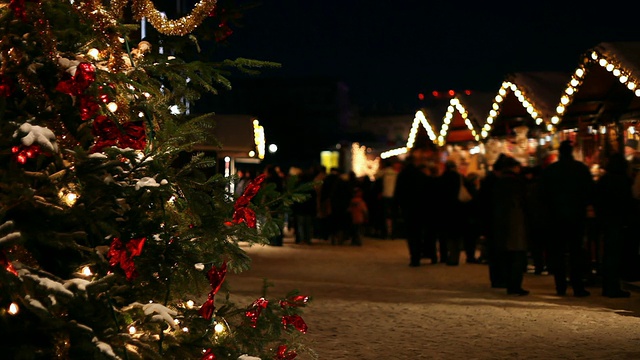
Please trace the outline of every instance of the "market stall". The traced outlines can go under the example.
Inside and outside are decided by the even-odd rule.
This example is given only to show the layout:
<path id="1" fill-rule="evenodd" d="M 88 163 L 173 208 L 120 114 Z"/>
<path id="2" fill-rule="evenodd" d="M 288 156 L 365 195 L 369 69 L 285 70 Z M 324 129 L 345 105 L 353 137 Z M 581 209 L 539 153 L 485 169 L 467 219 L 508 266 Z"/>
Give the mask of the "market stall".
<path id="1" fill-rule="evenodd" d="M 552 139 L 549 132 L 551 119 L 555 114 L 555 107 L 566 85 L 566 81 L 570 78 L 570 74 L 559 72 L 519 72 L 507 75 L 493 101 L 492 107 L 481 131 L 481 136 L 484 140 L 488 163 L 492 165 L 500 153 L 504 153 L 517 159 L 524 165 L 529 166 L 539 165 L 547 158 L 553 147 L 551 143 Z"/>

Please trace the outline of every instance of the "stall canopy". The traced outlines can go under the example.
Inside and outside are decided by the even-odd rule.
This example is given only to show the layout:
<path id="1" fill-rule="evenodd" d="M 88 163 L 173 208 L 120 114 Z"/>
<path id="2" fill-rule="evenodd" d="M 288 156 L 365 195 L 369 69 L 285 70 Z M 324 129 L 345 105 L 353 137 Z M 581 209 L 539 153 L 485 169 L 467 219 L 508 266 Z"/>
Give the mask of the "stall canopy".
<path id="1" fill-rule="evenodd" d="M 557 106 L 556 115 L 552 119 L 552 124 L 556 129 L 579 128 L 585 124 L 591 125 L 604 124 L 637 117 L 640 112 L 640 85 L 639 81 L 640 71 L 640 42 L 620 42 L 608 43 L 599 44 L 586 52 L 581 62 L 573 74 Z"/>
<path id="2" fill-rule="evenodd" d="M 385 151 L 379 155 L 383 159 L 407 153 L 414 146 L 433 145 L 436 139 L 435 128 L 427 114 L 427 112 L 423 109 L 417 111 L 415 114 L 410 131 L 407 137 L 407 141 L 406 146 Z"/>
<path id="3" fill-rule="evenodd" d="M 264 129 L 256 118 L 252 116 L 243 114 L 234 114 L 230 115 L 216 115 L 214 119 L 213 136 L 218 140 L 219 144 L 203 144 L 198 146 L 195 150 L 211 151 L 215 151 L 218 158 L 229 157 L 238 161 L 257 162 L 264 158 L 265 150 L 265 138 Z"/>
<path id="4" fill-rule="evenodd" d="M 437 140 L 438 145 L 442 146 L 446 144 L 463 144 L 471 142 L 476 142 L 480 140 L 480 136 L 479 132 L 484 121 L 491 108 L 491 100 L 494 96 L 490 93 L 478 92 L 473 92 L 469 94 L 458 94 L 449 101 L 449 105 L 443 119 Z"/>
<path id="5" fill-rule="evenodd" d="M 548 131 L 548 126 L 551 122 L 552 117 L 556 114 L 556 105 L 566 87 L 567 80 L 570 79 L 570 74 L 559 72 L 520 72 L 507 75 L 493 101 L 492 107 L 481 132 L 481 138 L 506 138 L 515 135 L 513 130 L 519 127 L 526 126 L 530 135 Z"/>

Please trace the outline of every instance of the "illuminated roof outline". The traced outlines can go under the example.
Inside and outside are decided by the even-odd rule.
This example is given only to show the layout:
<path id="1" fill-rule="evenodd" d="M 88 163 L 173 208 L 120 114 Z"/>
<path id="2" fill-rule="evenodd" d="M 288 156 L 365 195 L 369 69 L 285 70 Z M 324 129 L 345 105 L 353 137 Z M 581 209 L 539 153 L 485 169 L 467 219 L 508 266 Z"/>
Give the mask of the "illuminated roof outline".
<path id="1" fill-rule="evenodd" d="M 561 72 L 520 72 L 510 74 L 506 77 L 494 98 L 490 110 L 480 133 L 482 140 L 495 135 L 496 121 L 503 121 L 508 123 L 519 122 L 526 124 L 527 116 L 531 121 L 531 125 L 535 124 L 545 130 L 555 114 L 555 104 L 562 93 L 569 75 Z M 513 108 L 514 98 L 522 109 Z M 525 110 L 526 114 L 520 111 Z"/>
<path id="2" fill-rule="evenodd" d="M 406 153 L 414 146 L 416 138 L 420 125 L 426 130 L 429 137 L 435 144 L 436 136 L 434 128 L 431 123 L 427 118 L 423 110 L 418 110 L 415 114 L 413 122 L 410 131 L 408 135 L 406 146 L 404 147 L 393 149 L 381 153 L 380 157 L 384 159 Z"/>
<path id="3" fill-rule="evenodd" d="M 488 113 L 488 107 L 491 102 L 492 95 L 487 93 L 477 92 L 468 95 L 462 94 L 458 94 L 449 101 L 449 105 L 443 119 L 441 127 L 436 141 L 439 146 L 443 146 L 448 143 L 456 143 L 474 141 L 480 141 L 481 138 L 479 132 L 480 131 L 479 120 L 484 114 Z M 462 136 L 468 131 L 470 135 L 469 137 L 450 139 L 454 131 Z"/>
<path id="4" fill-rule="evenodd" d="M 576 95 L 581 88 L 588 72 L 593 70 L 596 65 L 604 69 L 618 79 L 621 84 L 634 94 L 636 98 L 640 98 L 640 83 L 638 79 L 640 75 L 638 67 L 640 63 L 639 59 L 640 49 L 640 42 L 624 42 L 606 43 L 599 44 L 587 51 L 583 57 L 582 62 L 574 71 L 563 93 L 555 110 L 555 114 L 548 125 L 548 130 L 555 132 L 566 114 L 567 107 L 573 103 Z"/>

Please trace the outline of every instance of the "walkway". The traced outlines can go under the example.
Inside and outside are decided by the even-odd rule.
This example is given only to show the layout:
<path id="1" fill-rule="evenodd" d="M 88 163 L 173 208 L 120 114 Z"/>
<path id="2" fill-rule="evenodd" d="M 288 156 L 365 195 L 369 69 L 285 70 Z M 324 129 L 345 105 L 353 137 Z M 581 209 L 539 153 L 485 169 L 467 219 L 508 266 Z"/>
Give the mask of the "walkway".
<path id="1" fill-rule="evenodd" d="M 249 303 L 259 297 L 264 278 L 275 284 L 268 295 L 279 297 L 294 289 L 313 298 L 302 316 L 309 327 L 305 338 L 321 360 L 355 359 L 359 360 L 452 359 L 640 359 L 640 292 L 633 287 L 631 299 L 612 299 L 601 297 L 599 288 L 588 288 L 592 293 L 591 297 L 581 298 L 556 296 L 551 276 L 525 275 L 524 287 L 532 293 L 525 297 L 507 296 L 505 290 L 489 288 L 487 265 L 463 263 L 456 267 L 441 265 L 425 265 L 415 268 L 408 267 L 408 253 L 405 240 L 382 240 L 366 238 L 362 247 L 334 246 L 316 239 L 313 245 L 297 245 L 288 237 L 283 247 L 245 247 L 253 261 L 251 270 L 238 274 L 227 274 L 227 281 L 232 288 L 232 293 Z M 305 360 L 311 357 L 299 355 L 296 360 Z"/>

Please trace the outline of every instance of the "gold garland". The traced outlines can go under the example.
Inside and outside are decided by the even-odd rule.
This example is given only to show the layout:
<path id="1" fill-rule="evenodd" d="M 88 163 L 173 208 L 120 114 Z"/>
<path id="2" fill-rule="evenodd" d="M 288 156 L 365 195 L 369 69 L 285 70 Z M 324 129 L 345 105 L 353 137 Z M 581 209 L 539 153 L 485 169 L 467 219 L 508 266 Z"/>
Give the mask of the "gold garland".
<path id="1" fill-rule="evenodd" d="M 206 19 L 212 12 L 216 5 L 216 0 L 202 0 L 198 2 L 192 10 L 190 14 L 178 19 L 172 20 L 166 19 L 156 8 L 151 0 L 132 0 L 133 13 L 136 20 L 141 20 L 144 16 L 156 30 L 166 35 L 177 35 L 181 36 L 190 33 Z"/>

